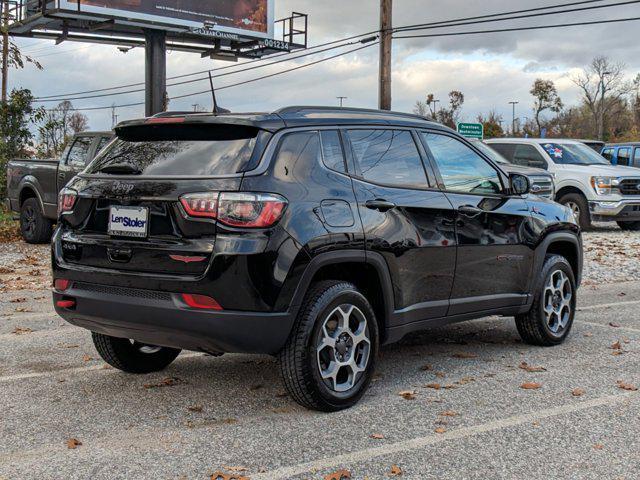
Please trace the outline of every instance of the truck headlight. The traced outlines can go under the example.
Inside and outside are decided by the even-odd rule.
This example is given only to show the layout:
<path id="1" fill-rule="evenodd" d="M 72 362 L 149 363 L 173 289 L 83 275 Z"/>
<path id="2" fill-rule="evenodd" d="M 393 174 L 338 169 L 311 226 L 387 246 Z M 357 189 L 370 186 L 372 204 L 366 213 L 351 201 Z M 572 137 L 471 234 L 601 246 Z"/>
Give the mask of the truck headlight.
<path id="1" fill-rule="evenodd" d="M 620 183 L 619 179 L 615 177 L 591 177 L 591 184 L 595 191 L 599 195 L 610 195 L 619 191 L 619 187 Z"/>

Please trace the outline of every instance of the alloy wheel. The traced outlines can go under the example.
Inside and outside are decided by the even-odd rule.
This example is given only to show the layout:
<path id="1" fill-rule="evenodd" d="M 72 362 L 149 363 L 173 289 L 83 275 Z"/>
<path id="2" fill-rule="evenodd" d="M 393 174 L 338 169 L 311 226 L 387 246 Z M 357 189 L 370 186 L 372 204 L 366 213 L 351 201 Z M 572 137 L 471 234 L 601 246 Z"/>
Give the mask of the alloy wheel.
<path id="1" fill-rule="evenodd" d="M 31 236 L 35 232 L 36 226 L 36 217 L 34 209 L 27 205 L 22 214 L 22 230 L 27 236 Z"/>
<path id="2" fill-rule="evenodd" d="M 566 274 L 561 270 L 556 270 L 550 276 L 544 290 L 544 309 L 547 325 L 551 332 L 556 335 L 561 334 L 566 328 L 571 317 L 572 310 L 573 290 L 571 282 Z"/>
<path id="3" fill-rule="evenodd" d="M 579 205 L 575 202 L 570 201 L 565 204 L 572 212 L 576 220 L 579 220 L 580 218 L 581 213 L 581 209 Z"/>
<path id="4" fill-rule="evenodd" d="M 358 307 L 350 304 L 343 304 L 331 311 L 323 321 L 317 336 L 316 351 L 317 363 L 320 375 L 326 386 L 336 392 L 347 392 L 353 387 L 365 372 L 370 359 L 371 345 L 369 329 L 366 316 Z"/>

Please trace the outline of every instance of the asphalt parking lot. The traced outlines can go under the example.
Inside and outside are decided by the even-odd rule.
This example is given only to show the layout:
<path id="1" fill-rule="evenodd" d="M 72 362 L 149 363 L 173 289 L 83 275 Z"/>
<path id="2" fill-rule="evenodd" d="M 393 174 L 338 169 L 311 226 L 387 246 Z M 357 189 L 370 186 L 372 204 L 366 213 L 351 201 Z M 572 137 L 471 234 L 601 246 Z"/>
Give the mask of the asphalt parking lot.
<path id="1" fill-rule="evenodd" d="M 640 347 L 640 281 L 608 283 L 592 280 L 580 291 L 580 307 L 572 335 L 565 345 L 547 350 L 521 344 L 511 319 L 486 318 L 429 332 L 383 349 L 375 382 L 359 406 L 336 414 L 320 414 L 302 409 L 285 395 L 274 359 L 232 354 L 217 358 L 191 353 L 182 355 L 168 370 L 154 375 L 132 376 L 105 367 L 96 355 L 87 332 L 67 325 L 52 313 L 47 286 L 45 248 L 28 254 L 33 261 L 3 268 L 5 286 L 0 295 L 0 479 L 100 479 L 123 478 L 190 479 L 242 477 L 254 479 L 309 479 L 340 478 L 341 471 L 355 479 L 399 478 L 424 479 L 549 478 L 638 479 L 640 411 Z"/>

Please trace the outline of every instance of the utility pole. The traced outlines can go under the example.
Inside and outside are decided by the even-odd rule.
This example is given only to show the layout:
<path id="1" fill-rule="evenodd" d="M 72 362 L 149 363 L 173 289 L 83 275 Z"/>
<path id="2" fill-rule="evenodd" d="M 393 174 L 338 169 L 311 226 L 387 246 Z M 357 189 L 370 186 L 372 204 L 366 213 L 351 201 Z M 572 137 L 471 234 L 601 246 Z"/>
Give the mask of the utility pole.
<path id="1" fill-rule="evenodd" d="M 392 78 L 391 73 L 392 41 L 392 4 L 393 0 L 380 0 L 380 48 L 379 71 L 379 109 L 384 110 L 391 110 L 392 101 L 391 94 L 391 84 Z"/>
<path id="2" fill-rule="evenodd" d="M 433 101 L 432 99 L 433 107 L 433 119 L 437 121 L 437 112 L 438 114 L 437 104 L 442 102 L 440 100 L 434 99 Z"/>
<path id="3" fill-rule="evenodd" d="M 2 71 L 1 100 L 2 104 L 6 104 L 8 97 L 8 79 L 9 57 L 9 0 L 2 0 L 2 36 L 3 40 L 2 59 Z"/>
<path id="4" fill-rule="evenodd" d="M 343 101 L 347 99 L 349 97 L 343 96 L 337 96 L 339 97 L 335 97 L 339 100 L 340 104 L 340 107 L 343 107 Z"/>
<path id="5" fill-rule="evenodd" d="M 515 136 L 516 128 L 516 105 L 520 103 L 517 101 L 512 101 L 508 103 L 512 105 L 512 135 Z"/>

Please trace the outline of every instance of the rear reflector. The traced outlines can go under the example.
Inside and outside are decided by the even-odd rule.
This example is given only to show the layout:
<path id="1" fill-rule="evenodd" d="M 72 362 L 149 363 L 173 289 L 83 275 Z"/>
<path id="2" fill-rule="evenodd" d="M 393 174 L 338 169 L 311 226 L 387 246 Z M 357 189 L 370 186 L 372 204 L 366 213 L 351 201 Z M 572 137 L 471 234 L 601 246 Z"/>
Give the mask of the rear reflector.
<path id="1" fill-rule="evenodd" d="M 59 308 L 69 309 L 75 307 L 77 303 L 73 300 L 61 300 L 56 302 L 56 306 Z"/>
<path id="2" fill-rule="evenodd" d="M 203 309 L 216 310 L 221 311 L 223 309 L 216 300 L 210 297 L 202 295 L 194 294 L 182 294 L 182 299 L 188 306 L 192 308 Z"/>
<path id="3" fill-rule="evenodd" d="M 55 290 L 60 291 L 65 291 L 69 288 L 70 284 L 70 281 L 66 279 L 56 279 L 54 282 L 54 286 Z"/>

